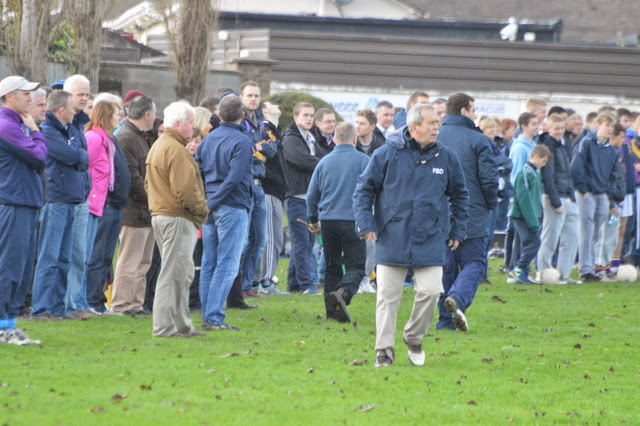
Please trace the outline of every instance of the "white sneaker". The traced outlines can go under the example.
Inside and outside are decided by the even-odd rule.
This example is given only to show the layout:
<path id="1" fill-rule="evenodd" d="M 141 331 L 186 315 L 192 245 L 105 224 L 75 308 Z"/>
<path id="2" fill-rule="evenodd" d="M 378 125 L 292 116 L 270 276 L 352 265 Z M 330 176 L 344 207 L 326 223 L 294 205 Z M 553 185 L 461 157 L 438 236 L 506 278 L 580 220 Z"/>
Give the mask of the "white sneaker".
<path id="1" fill-rule="evenodd" d="M 508 283 L 506 284 L 516 284 L 517 282 L 517 280 L 516 279 L 512 277 L 508 277 L 506 282 Z"/>
<path id="2" fill-rule="evenodd" d="M 11 344 L 21 346 L 29 344 L 39 344 L 42 342 L 39 340 L 30 339 L 22 330 L 18 329 L 12 330 L 2 330 L 0 333 L 0 344 Z"/>
<path id="3" fill-rule="evenodd" d="M 575 280 L 569 277 L 569 278 L 561 280 L 559 283 L 560 285 L 564 285 L 568 284 L 575 285 L 582 284 L 582 281 L 580 280 Z"/>
<path id="4" fill-rule="evenodd" d="M 268 295 L 286 296 L 290 296 L 290 292 L 283 292 L 279 290 L 274 284 L 267 286 L 268 287 L 259 286 L 258 293 L 259 295 L 270 296 Z"/>
<path id="5" fill-rule="evenodd" d="M 102 316 L 123 316 L 123 313 L 117 312 L 114 311 L 110 309 L 106 309 L 102 314 Z"/>
<path id="6" fill-rule="evenodd" d="M 376 293 L 376 289 L 372 286 L 367 276 L 366 281 L 361 282 L 358 293 Z"/>
<path id="7" fill-rule="evenodd" d="M 407 344 L 408 350 L 408 358 L 411 363 L 416 366 L 423 366 L 425 363 L 425 354 L 422 348 L 422 344 L 416 345 L 411 345 L 405 341 L 405 344 Z"/>

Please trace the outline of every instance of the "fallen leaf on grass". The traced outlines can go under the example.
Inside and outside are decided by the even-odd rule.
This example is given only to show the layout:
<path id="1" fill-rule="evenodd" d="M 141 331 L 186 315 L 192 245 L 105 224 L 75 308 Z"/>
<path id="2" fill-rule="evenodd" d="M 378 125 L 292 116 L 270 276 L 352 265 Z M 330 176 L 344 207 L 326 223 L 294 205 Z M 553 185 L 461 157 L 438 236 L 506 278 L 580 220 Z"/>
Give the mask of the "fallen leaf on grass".
<path id="1" fill-rule="evenodd" d="M 359 408 L 355 411 L 360 412 L 370 411 L 374 409 L 374 405 L 372 404 L 368 405 L 359 407 Z"/>
<path id="2" fill-rule="evenodd" d="M 596 324 L 594 323 L 589 323 L 588 326 L 592 327 L 596 327 Z"/>
<path id="3" fill-rule="evenodd" d="M 296 313 L 298 313 L 298 309 L 295 309 L 291 312 L 295 314 Z"/>
<path id="4" fill-rule="evenodd" d="M 94 407 L 89 410 L 90 413 L 101 413 L 105 411 L 104 408 L 100 407 Z"/>
<path id="5" fill-rule="evenodd" d="M 553 291 L 545 287 L 545 292 L 552 293 L 553 293 Z"/>
<path id="6" fill-rule="evenodd" d="M 269 320 L 268 319 L 263 317 L 264 318 L 260 318 L 259 321 L 262 322 L 269 323 Z"/>
<path id="7" fill-rule="evenodd" d="M 249 355 L 253 352 L 250 350 L 249 350 L 245 352 L 245 355 Z"/>
<path id="8" fill-rule="evenodd" d="M 506 304 L 507 302 L 498 296 L 497 295 L 493 295 L 495 296 L 492 296 L 491 300 L 495 302 L 500 302 L 498 303 Z"/>
<path id="9" fill-rule="evenodd" d="M 349 364 L 352 366 L 360 366 L 364 364 L 365 363 L 361 360 L 357 360 L 357 359 L 353 361 Z"/>
<path id="10" fill-rule="evenodd" d="M 491 364 L 495 361 L 493 359 L 489 359 L 483 358 L 482 361 L 484 363 Z"/>
<path id="11" fill-rule="evenodd" d="M 554 328 L 547 328 L 543 330 L 543 331 L 548 333 L 553 332 Z"/>
<path id="12" fill-rule="evenodd" d="M 19 393 L 15 391 L 11 392 L 10 391 L 9 396 L 17 396 Z"/>
<path id="13" fill-rule="evenodd" d="M 0 387 L 9 387 L 9 384 L 7 383 L 0 383 Z"/>
<path id="14" fill-rule="evenodd" d="M 357 321 L 354 321 L 353 323 L 353 327 L 354 331 L 359 331 L 358 327 L 357 326 Z"/>
<path id="15" fill-rule="evenodd" d="M 589 380 L 587 379 L 591 379 L 591 378 L 587 373 L 584 377 L 583 375 L 583 378 Z"/>
<path id="16" fill-rule="evenodd" d="M 305 341 L 302 341 L 296 340 L 292 343 L 299 345 L 304 345 L 305 343 Z"/>
<path id="17" fill-rule="evenodd" d="M 129 334 L 135 334 L 136 332 L 137 331 L 130 330 L 126 332 Z"/>
<path id="18" fill-rule="evenodd" d="M 221 400 L 221 396 L 217 395 L 215 397 L 216 400 Z"/>
<path id="19" fill-rule="evenodd" d="M 576 344 L 574 347 L 574 349 L 580 349 L 583 347 L 579 344 Z"/>
<path id="20" fill-rule="evenodd" d="M 237 353 L 227 353 L 227 354 L 219 356 L 217 357 L 219 358 L 232 357 L 236 357 L 240 355 Z"/>
<path id="21" fill-rule="evenodd" d="M 568 413 L 567 412 L 567 417 L 581 417 L 583 416 L 579 413 L 575 411 L 574 412 Z"/>
<path id="22" fill-rule="evenodd" d="M 539 352 L 538 355 L 539 356 L 544 356 L 544 353 L 543 352 Z"/>
<path id="23" fill-rule="evenodd" d="M 152 386 L 150 385 L 140 385 L 140 390 L 144 391 L 148 391 L 152 390 Z"/>
<path id="24" fill-rule="evenodd" d="M 517 344 L 514 344 L 500 348 L 503 349 L 508 349 L 520 347 L 521 346 Z"/>
<path id="25" fill-rule="evenodd" d="M 604 297 L 604 293 L 599 293 L 597 296 L 597 298 L 601 298 Z"/>
<path id="26" fill-rule="evenodd" d="M 213 369 L 211 369 L 207 371 L 208 373 L 215 374 L 217 373 L 217 370 Z"/>
<path id="27" fill-rule="evenodd" d="M 111 399 L 114 404 L 118 404 L 119 403 L 129 395 L 125 394 L 122 395 L 120 394 L 115 394 L 113 395 L 112 395 Z"/>
<path id="28" fill-rule="evenodd" d="M 310 374 L 314 372 L 315 370 L 314 368 L 310 368 L 307 370 L 307 374 Z"/>
<path id="29" fill-rule="evenodd" d="M 323 316 L 319 314 L 320 315 L 317 315 L 315 319 L 318 320 L 322 320 L 324 317 Z"/>
<path id="30" fill-rule="evenodd" d="M 608 371 L 612 373 L 615 372 L 614 368 L 612 367 L 610 367 Z"/>
<path id="31" fill-rule="evenodd" d="M 476 406 L 477 404 L 476 402 L 472 400 L 469 400 L 465 403 L 468 405 L 472 406 Z"/>

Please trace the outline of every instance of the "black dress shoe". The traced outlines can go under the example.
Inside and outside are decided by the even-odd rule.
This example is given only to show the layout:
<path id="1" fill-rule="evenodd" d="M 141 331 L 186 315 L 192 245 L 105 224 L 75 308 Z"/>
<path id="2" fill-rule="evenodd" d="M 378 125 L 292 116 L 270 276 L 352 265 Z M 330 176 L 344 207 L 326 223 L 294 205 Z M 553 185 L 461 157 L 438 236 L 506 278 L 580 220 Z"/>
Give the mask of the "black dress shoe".
<path id="1" fill-rule="evenodd" d="M 259 307 L 256 305 L 249 305 L 245 303 L 244 304 L 236 306 L 227 306 L 228 309 L 236 309 L 247 310 L 252 309 L 256 309 Z"/>

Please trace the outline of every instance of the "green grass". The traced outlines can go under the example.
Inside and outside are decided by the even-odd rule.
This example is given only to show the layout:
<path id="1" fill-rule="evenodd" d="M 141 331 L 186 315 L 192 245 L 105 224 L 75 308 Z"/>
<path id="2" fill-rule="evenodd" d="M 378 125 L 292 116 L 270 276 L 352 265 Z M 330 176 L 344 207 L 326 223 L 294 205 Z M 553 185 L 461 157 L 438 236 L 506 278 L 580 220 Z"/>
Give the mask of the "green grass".
<path id="1" fill-rule="evenodd" d="M 41 323 L 21 322 L 32 338 L 43 339 L 41 347 L 0 346 L 0 424 L 219 424 L 234 423 L 277 424 L 417 424 L 520 423 L 639 424 L 640 397 L 640 308 L 638 283 L 613 283 L 547 287 L 506 285 L 504 275 L 491 274 L 492 286 L 480 286 L 474 305 L 468 311 L 469 333 L 436 331 L 434 322 L 423 343 L 428 358 L 424 367 L 410 366 L 400 332 L 410 313 L 413 289 L 406 289 L 399 314 L 396 365 L 385 369 L 374 369 L 375 295 L 356 295 L 349 310 L 357 324 L 344 325 L 317 318 L 324 314 L 322 297 L 300 296 L 258 299 L 260 309 L 252 311 L 229 311 L 228 322 L 241 328 L 240 332 L 212 332 L 203 338 L 186 340 L 151 337 L 151 318 L 107 317 L 84 322 Z M 284 283 L 284 263 L 278 273 Z M 363 361 L 363 365 L 350 365 L 355 360 Z"/>

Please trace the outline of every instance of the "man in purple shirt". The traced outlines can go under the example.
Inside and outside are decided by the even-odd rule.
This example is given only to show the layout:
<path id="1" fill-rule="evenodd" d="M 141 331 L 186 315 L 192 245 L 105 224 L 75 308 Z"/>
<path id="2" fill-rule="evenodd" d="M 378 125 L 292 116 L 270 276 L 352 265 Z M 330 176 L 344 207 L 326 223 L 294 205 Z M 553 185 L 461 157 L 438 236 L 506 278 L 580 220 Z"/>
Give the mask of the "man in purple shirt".
<path id="1" fill-rule="evenodd" d="M 29 105 L 32 101 L 30 92 L 38 88 L 40 83 L 32 83 L 20 76 L 10 76 L 0 82 L 0 161 L 0 228 L 4 230 L 0 235 L 0 344 L 39 344 L 40 341 L 30 339 L 20 330 L 16 328 L 16 319 L 20 307 L 23 302 L 30 283 L 36 250 L 36 226 L 40 209 L 43 204 L 43 188 L 39 173 L 44 169 L 44 160 L 48 152 L 43 137 L 29 113 Z"/>

